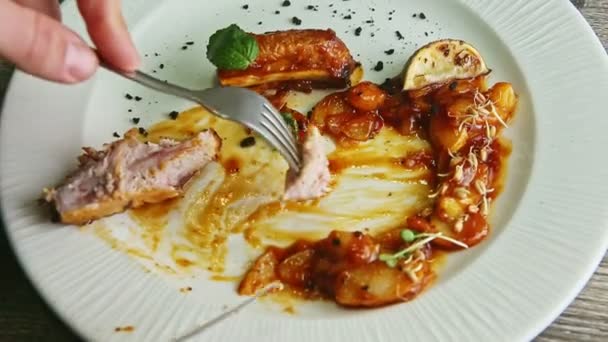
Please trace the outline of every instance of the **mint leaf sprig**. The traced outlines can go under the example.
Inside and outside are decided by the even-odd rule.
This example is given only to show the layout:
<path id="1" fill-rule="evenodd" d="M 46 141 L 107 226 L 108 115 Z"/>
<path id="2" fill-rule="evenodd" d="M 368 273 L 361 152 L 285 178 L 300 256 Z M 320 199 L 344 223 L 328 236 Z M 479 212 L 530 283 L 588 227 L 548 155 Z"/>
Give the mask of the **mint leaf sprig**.
<path id="1" fill-rule="evenodd" d="M 207 57 L 211 63 L 215 65 L 218 69 L 225 70 L 243 70 L 248 68 L 255 60 L 259 53 L 259 46 L 254 36 L 244 31 L 237 24 L 233 24 L 225 28 L 217 31 L 210 37 L 207 47 Z"/>

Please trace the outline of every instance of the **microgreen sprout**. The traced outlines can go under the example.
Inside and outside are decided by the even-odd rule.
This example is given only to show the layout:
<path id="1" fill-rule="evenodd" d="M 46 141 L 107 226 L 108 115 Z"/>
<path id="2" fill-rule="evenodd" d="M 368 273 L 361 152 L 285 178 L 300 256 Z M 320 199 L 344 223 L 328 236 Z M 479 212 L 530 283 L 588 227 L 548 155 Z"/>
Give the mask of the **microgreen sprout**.
<path id="1" fill-rule="evenodd" d="M 400 234 L 401 238 L 406 242 L 411 244 L 407 247 L 393 254 L 387 253 L 383 253 L 379 255 L 379 260 L 384 262 L 391 268 L 395 268 L 400 260 L 409 256 L 413 253 L 420 249 L 425 245 L 435 239 L 441 239 L 452 243 L 463 248 L 467 248 L 469 246 L 459 241 L 443 235 L 441 232 L 435 233 L 417 233 L 409 229 L 403 229 Z"/>

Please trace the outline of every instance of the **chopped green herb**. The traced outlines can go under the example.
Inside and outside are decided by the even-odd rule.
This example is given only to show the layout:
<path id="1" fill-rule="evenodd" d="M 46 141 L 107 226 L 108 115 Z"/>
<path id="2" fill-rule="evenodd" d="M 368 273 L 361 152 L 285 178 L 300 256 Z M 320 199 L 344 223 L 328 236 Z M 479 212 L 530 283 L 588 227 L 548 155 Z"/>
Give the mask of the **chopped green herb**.
<path id="1" fill-rule="evenodd" d="M 294 133 L 298 131 L 299 128 L 298 125 L 297 121 L 293 118 L 292 114 L 283 112 L 283 113 L 280 114 L 282 115 L 284 120 L 288 126 L 289 127 L 294 131 Z"/>
<path id="2" fill-rule="evenodd" d="M 243 30 L 235 24 L 229 26 L 214 33 L 210 38 L 207 47 L 207 57 L 217 68 L 227 70 L 244 70 L 256 59 L 259 52 L 259 47 L 255 38 L 251 35 Z"/>

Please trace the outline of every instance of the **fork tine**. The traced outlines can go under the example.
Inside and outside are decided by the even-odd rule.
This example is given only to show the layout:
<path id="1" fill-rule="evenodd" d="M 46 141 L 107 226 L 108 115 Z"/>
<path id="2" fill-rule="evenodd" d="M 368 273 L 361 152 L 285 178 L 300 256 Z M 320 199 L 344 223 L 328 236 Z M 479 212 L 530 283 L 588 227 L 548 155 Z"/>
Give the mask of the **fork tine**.
<path id="1" fill-rule="evenodd" d="M 286 137 L 295 148 L 296 144 L 297 146 L 295 138 L 292 134 L 288 134 L 292 131 L 291 130 L 283 118 L 281 114 L 276 111 L 272 106 L 267 103 L 264 103 L 264 107 L 270 114 L 271 112 L 271 118 L 277 119 L 276 120 L 283 129 L 284 130 L 280 130 L 282 134 Z"/>
<path id="2" fill-rule="evenodd" d="M 283 156 L 287 159 L 291 167 L 295 166 L 298 170 L 300 165 L 298 155 L 294 151 L 290 149 L 287 143 L 277 134 L 273 124 L 268 121 L 268 119 L 264 120 L 264 119 L 260 122 L 265 130 L 266 135 L 264 136 L 275 146 L 280 148 Z"/>
<path id="3" fill-rule="evenodd" d="M 272 112 L 267 112 L 262 109 L 262 117 L 266 119 L 274 128 L 274 130 L 270 128 L 268 129 L 274 132 L 278 139 L 282 141 L 287 147 L 292 154 L 296 156 L 296 160 L 298 160 L 298 150 L 296 146 L 293 138 L 289 132 L 290 132 L 286 125 L 284 126 L 276 122 L 279 121 L 283 121 L 283 119 L 278 117 Z"/>

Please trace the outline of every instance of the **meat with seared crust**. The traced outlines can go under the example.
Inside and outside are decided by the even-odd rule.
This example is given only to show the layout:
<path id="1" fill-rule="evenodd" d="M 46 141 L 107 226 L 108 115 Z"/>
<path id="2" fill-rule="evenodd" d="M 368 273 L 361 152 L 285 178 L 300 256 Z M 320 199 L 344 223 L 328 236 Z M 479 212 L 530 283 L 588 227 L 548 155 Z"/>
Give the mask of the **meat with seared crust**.
<path id="1" fill-rule="evenodd" d="M 105 145 L 103 149 L 98 151 L 92 148 L 84 148 L 84 154 L 79 157 L 80 167 L 59 186 L 46 192 L 46 200 L 53 203 L 58 213 L 61 222 L 69 224 L 82 224 L 123 211 L 130 207 L 139 207 L 146 203 L 158 203 L 180 195 L 185 184 L 205 165 L 216 158 L 222 141 L 213 130 L 207 130 L 188 140 L 181 142 L 167 139 L 161 140 L 158 144 L 141 142 L 137 138 L 137 130 L 133 129 L 126 133 L 124 139 Z"/>
<path id="2" fill-rule="evenodd" d="M 259 53 L 255 61 L 246 70 L 218 70 L 218 77 L 221 85 L 247 87 L 271 82 L 294 81 L 304 80 L 317 82 L 325 87 L 347 87 L 350 83 L 350 77 L 358 66 L 343 41 L 338 38 L 333 30 L 310 30 L 292 30 L 271 32 L 254 36 L 258 43 Z"/>

